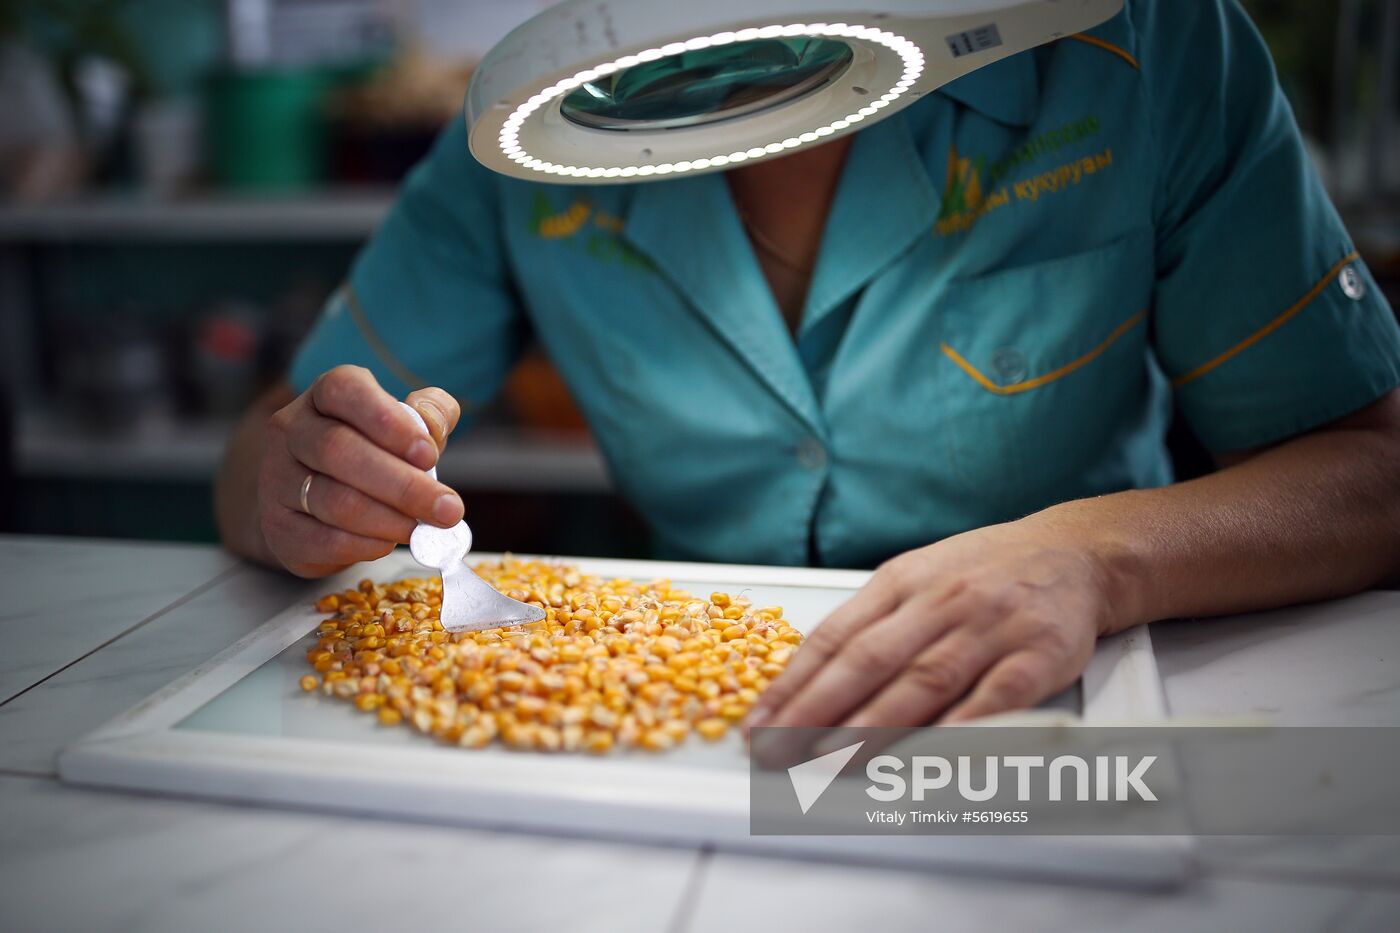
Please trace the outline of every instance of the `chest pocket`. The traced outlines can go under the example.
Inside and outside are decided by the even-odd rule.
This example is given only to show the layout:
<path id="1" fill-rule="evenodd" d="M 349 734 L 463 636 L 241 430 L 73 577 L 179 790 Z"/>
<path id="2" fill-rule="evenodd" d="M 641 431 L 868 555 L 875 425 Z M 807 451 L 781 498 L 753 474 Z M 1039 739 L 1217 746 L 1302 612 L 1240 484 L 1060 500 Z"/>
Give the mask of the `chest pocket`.
<path id="1" fill-rule="evenodd" d="M 1151 368 L 1147 320 L 1153 287 L 1151 236 L 1140 230 L 1086 252 L 950 282 L 941 301 L 940 381 L 955 469 L 983 512 L 1009 520 L 1064 499 L 1113 490 L 1130 484 L 1129 447 L 1149 417 Z"/>

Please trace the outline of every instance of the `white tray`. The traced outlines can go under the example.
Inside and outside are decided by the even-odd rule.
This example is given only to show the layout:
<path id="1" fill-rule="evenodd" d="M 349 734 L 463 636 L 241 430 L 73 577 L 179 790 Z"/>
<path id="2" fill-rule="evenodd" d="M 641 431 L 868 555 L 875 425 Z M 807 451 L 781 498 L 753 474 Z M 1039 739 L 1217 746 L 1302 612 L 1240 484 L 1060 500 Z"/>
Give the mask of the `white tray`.
<path id="1" fill-rule="evenodd" d="M 385 729 L 341 700 L 300 691 L 305 649 L 323 615 L 309 605 L 294 605 L 210 660 L 62 752 L 58 761 L 61 780 L 72 783 L 496 827 L 919 866 L 986 870 L 1144 885 L 1172 884 L 1188 875 L 1192 846 L 1182 838 L 1103 836 L 750 837 L 748 764 L 737 734 L 712 744 L 693 739 L 671 753 L 624 752 L 605 757 L 521 753 L 494 747 L 471 751 L 442 746 L 405 728 Z M 730 565 L 559 558 L 595 575 L 641 579 L 668 578 L 702 596 L 712 590 L 749 593 L 758 605 L 784 605 L 789 622 L 805 633 L 870 577 L 866 572 Z M 1162 719 L 1163 697 L 1148 632 L 1139 628 L 1101 642 L 1080 684 L 1051 702 L 1080 714 L 1086 723 L 1116 725 Z M 324 581 L 323 593 L 344 589 L 366 575 L 382 582 L 424 573 L 403 551 Z"/>

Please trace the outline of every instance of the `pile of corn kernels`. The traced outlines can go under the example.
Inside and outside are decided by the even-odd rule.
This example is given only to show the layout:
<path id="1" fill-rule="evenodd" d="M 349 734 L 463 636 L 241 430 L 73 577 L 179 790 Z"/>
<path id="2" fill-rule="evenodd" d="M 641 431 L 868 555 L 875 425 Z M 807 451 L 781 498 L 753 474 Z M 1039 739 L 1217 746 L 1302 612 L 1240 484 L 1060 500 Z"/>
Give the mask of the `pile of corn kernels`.
<path id="1" fill-rule="evenodd" d="M 744 717 L 768 683 L 781 672 L 802 638 L 775 607 L 753 608 L 745 597 L 713 592 L 708 599 L 696 598 L 662 580 L 647 584 L 582 575 L 576 567 L 510 558 L 473 567 L 484 580 L 510 597 L 546 608 L 547 620 L 526 626 L 472 633 L 447 633 L 440 624 L 441 582 L 437 579 L 406 579 L 383 586 L 364 579 L 356 589 L 323 597 L 316 609 L 333 615 L 318 626 L 318 642 L 306 655 L 317 674 L 302 677 L 301 688 L 350 701 L 388 727 L 404 723 L 443 742 L 477 749 L 497 740 L 514 749 L 606 753 L 618 747 L 662 751 L 684 741 L 692 731 L 713 742 Z"/>

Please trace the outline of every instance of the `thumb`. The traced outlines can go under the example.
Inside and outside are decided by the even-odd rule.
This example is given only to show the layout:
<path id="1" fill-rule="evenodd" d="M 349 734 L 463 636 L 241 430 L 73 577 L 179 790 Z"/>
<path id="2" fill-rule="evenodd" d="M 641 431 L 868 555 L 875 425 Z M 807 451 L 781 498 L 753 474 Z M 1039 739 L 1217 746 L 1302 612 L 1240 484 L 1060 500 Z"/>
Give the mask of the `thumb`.
<path id="1" fill-rule="evenodd" d="M 431 436 L 440 451 L 444 448 L 449 436 L 458 423 L 461 411 L 458 403 L 448 392 L 436 387 L 426 387 L 410 394 L 406 399 L 407 403 L 417 411 L 426 423 Z"/>

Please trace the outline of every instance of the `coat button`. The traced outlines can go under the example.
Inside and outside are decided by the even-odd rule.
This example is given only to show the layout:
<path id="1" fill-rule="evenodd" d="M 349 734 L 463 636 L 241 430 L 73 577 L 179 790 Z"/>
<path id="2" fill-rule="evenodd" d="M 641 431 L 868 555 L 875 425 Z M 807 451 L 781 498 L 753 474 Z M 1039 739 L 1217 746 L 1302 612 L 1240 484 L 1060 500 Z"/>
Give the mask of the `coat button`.
<path id="1" fill-rule="evenodd" d="M 994 351 L 991 359 L 992 367 L 1001 381 L 1005 384 L 1019 381 L 1025 377 L 1027 372 L 1027 365 L 1024 355 L 1013 346 L 1003 346 Z"/>
<path id="2" fill-rule="evenodd" d="M 1342 269 L 1339 275 L 1339 283 L 1344 294 L 1350 299 L 1356 301 L 1362 299 L 1366 293 L 1366 283 L 1354 264 L 1349 264 Z"/>
<path id="3" fill-rule="evenodd" d="M 798 445 L 796 451 L 798 463 L 803 467 L 810 470 L 819 470 L 825 467 L 827 462 L 827 453 L 825 448 L 816 437 L 809 436 L 804 438 Z"/>

